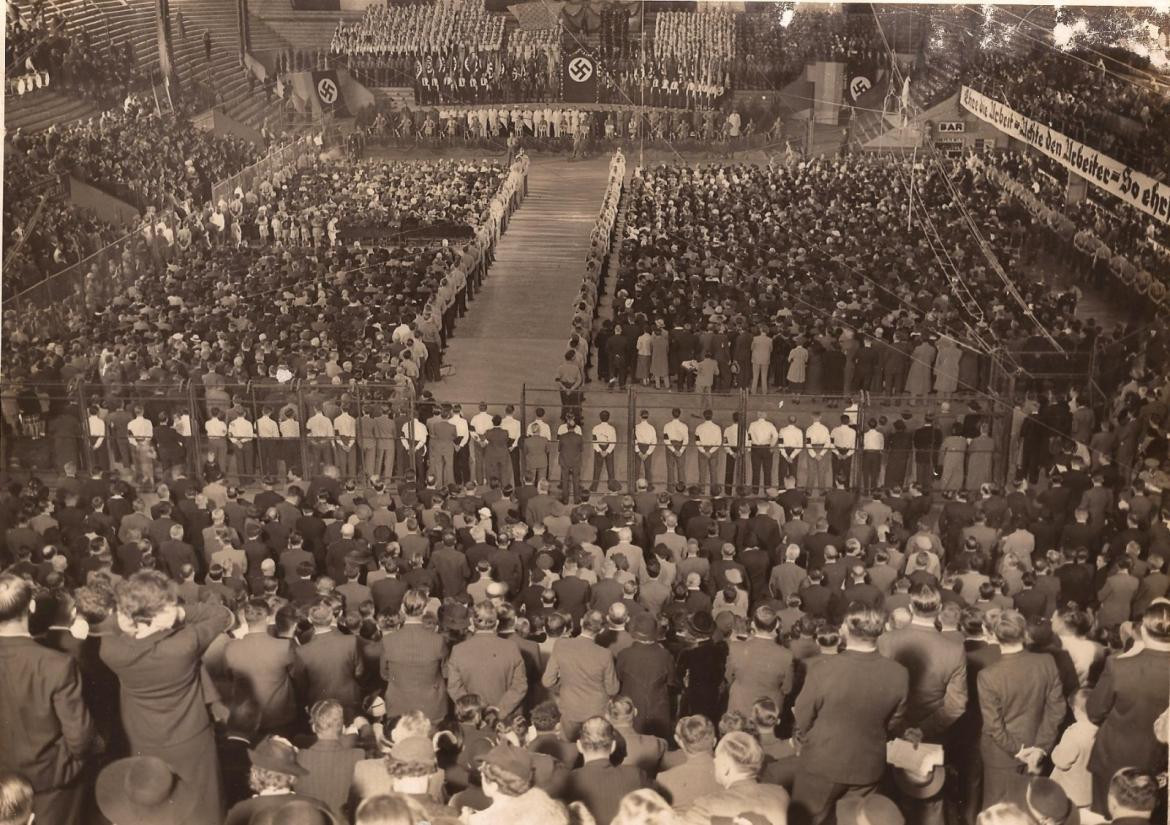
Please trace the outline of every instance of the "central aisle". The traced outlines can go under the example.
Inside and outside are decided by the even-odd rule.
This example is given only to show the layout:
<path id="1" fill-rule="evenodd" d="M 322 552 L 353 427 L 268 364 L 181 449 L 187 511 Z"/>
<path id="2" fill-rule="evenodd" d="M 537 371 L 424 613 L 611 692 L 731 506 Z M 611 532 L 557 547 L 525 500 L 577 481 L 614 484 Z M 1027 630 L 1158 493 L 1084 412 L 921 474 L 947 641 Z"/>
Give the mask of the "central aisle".
<path id="1" fill-rule="evenodd" d="M 479 400 L 493 404 L 520 403 L 522 385 L 552 388 L 554 373 L 563 360 L 573 314 L 573 303 L 582 281 L 591 232 L 599 212 L 607 180 L 609 156 L 601 156 L 586 161 L 568 162 L 562 158 L 533 159 L 529 168 L 528 195 L 511 220 L 497 248 L 496 259 L 467 314 L 457 322 L 443 362 L 454 367 L 455 373 L 430 386 L 438 400 L 462 403 L 469 418 Z"/>

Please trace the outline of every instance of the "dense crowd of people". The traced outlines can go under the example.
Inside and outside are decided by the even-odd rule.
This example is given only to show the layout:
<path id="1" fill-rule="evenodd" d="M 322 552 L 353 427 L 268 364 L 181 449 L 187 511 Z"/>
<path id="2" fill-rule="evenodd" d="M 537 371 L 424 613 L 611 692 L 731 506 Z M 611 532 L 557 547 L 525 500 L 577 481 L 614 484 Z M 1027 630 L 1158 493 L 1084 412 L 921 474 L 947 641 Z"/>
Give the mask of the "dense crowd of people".
<path id="1" fill-rule="evenodd" d="M 54 491 L 35 478 L 0 489 L 4 571 L 0 583 L 0 723 L 21 733 L 0 750 L 0 813 L 8 822 L 168 822 L 180 825 L 499 823 L 709 824 L 743 817 L 753 823 L 928 823 L 1163 822 L 1170 667 L 1170 511 L 1161 474 L 1124 484 L 1103 465 L 1090 474 L 1074 461 L 1064 474 L 1053 467 L 1042 490 L 1027 483 L 943 497 L 923 486 L 810 495 L 798 487 L 706 499 L 693 489 L 600 494 L 567 507 L 546 480 L 503 486 L 491 464 L 486 484 L 342 485 L 333 466 L 287 486 L 269 478 L 253 496 L 227 485 L 214 466 L 192 475 L 179 468 L 145 497 L 117 473 L 67 474 Z"/>
<path id="2" fill-rule="evenodd" d="M 76 92 L 107 105 L 147 82 L 147 76 L 139 67 L 131 43 L 96 42 L 94 33 L 81 29 L 70 33 L 60 13 L 44 0 L 36 0 L 20 8 L 10 4 L 6 14 L 5 63 L 8 92 L 19 96 L 49 87 Z"/>
<path id="3" fill-rule="evenodd" d="M 982 50 L 970 60 L 964 71 L 964 82 L 1020 112 L 1133 168 L 1155 176 L 1170 169 L 1165 159 L 1170 153 L 1170 106 L 1164 94 L 1114 68 L 1100 69 L 1097 57 L 1066 54 L 1046 48 L 1020 57 L 1013 57 Z"/>
<path id="4" fill-rule="evenodd" d="M 623 386 L 629 380 L 700 390 L 752 386 L 753 364 L 762 365 L 762 389 L 781 388 L 813 394 L 850 394 L 861 390 L 918 396 L 985 390 L 989 383 L 990 351 L 1048 350 L 1039 328 L 1050 330 L 1069 352 L 1088 350 L 1099 331 L 1093 321 L 1073 318 L 1076 296 L 1035 280 L 1017 266 L 1025 223 L 998 189 L 977 172 L 963 166 L 955 180 L 942 167 L 915 172 L 905 159 L 888 156 L 851 156 L 760 166 L 656 167 L 634 175 L 619 271 L 614 281 L 616 316 L 602 328 L 596 342 L 600 377 Z M 1003 282 L 961 219 L 964 213 L 972 215 L 1028 309 L 1006 295 Z M 644 365 L 641 336 L 666 336 L 666 348 L 658 358 L 653 341 Z M 907 224 L 906 198 L 913 173 L 917 211 Z M 772 341 L 766 352 L 751 343 L 762 334 Z"/>
<path id="5" fill-rule="evenodd" d="M 361 164 L 304 158 L 295 169 L 274 173 L 245 196 L 241 191 L 184 218 L 173 212 L 150 214 L 126 248 L 87 276 L 85 305 L 72 312 L 6 313 L 4 429 L 9 446 L 19 437 L 51 443 L 49 460 L 59 467 L 90 455 L 101 466 L 127 467 L 145 485 L 166 472 L 169 460 L 194 461 L 200 443 L 220 470 L 243 480 L 274 471 L 305 473 L 299 443 L 303 435 L 311 444 L 310 468 L 334 460 L 334 434 L 346 432 L 342 406 L 350 412 L 359 387 L 378 385 L 365 396 L 365 419 L 374 418 L 378 403 L 400 415 L 427 382 L 439 379 L 442 350 L 480 282 L 502 228 L 523 193 L 527 159 L 520 155 L 507 171 L 495 163 L 456 162 Z M 65 388 L 85 381 L 93 395 L 92 410 L 70 408 Z M 130 435 L 125 428 L 137 404 L 149 415 L 149 432 Z M 185 382 L 202 387 L 198 410 L 186 403 Z M 343 453 L 353 458 L 352 473 L 357 472 L 356 430 Z M 245 389 L 250 382 L 265 383 L 262 401 Z M 372 450 L 362 470 L 374 476 Z M 396 466 L 392 450 L 382 474 Z M 77 432 L 72 441 L 63 431 L 70 425 Z"/>
<path id="6" fill-rule="evenodd" d="M 369 6 L 361 20 L 350 24 L 339 22 L 331 43 L 331 51 L 336 54 L 453 54 L 466 51 L 495 52 L 501 47 L 504 28 L 503 16 L 487 14 L 482 3 L 440 2 L 432 5 L 421 4 Z"/>
<path id="7" fill-rule="evenodd" d="M 832 14 L 815 8 L 796 10 L 786 17 L 782 14 L 751 14 L 738 16 L 736 30 L 736 56 L 731 66 L 736 88 L 767 88 L 780 89 L 800 76 L 809 62 L 820 60 L 875 66 L 883 62 L 885 50 L 875 28 L 873 16 L 868 14 Z"/>
<path id="8" fill-rule="evenodd" d="M 1144 213 L 1090 186 L 1085 198 L 1075 203 L 1066 203 L 1064 181 L 1068 173 L 1061 166 L 1045 156 L 1003 151 L 981 156 L 980 161 L 1003 172 L 1008 179 L 1032 194 L 1043 208 L 1037 215 L 1061 240 L 1087 256 L 1079 261 L 1073 259 L 1096 286 L 1103 288 L 1118 256 L 1138 271 L 1146 271 L 1170 287 L 1170 228 L 1151 219 Z"/>

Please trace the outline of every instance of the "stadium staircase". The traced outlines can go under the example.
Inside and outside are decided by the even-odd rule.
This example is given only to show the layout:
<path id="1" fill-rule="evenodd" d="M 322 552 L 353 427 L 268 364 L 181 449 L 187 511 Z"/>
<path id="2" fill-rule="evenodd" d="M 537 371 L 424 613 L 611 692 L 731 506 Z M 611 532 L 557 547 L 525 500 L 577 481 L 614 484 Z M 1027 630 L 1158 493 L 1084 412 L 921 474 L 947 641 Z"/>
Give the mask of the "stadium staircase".
<path id="1" fill-rule="evenodd" d="M 19 129 L 27 133 L 36 132 L 57 124 L 64 125 L 99 114 L 99 108 L 90 101 L 53 90 L 49 87 L 23 96 L 10 96 L 5 101 L 5 127 L 9 132 Z"/>
<path id="2" fill-rule="evenodd" d="M 272 126 L 280 114 L 280 101 L 269 104 L 259 83 L 250 89 L 247 75 L 238 62 L 237 12 L 234 0 L 182 0 L 171 4 L 172 22 L 172 47 L 175 68 L 182 84 L 197 81 L 207 83 L 220 94 L 226 114 L 256 128 L 266 123 Z M 149 72 L 159 67 L 154 0 L 54 0 L 54 9 L 65 18 L 67 30 L 79 37 L 83 31 L 92 48 L 99 52 L 109 44 L 118 47 L 130 41 L 138 65 Z M 6 127 L 36 130 L 58 123 L 66 123 L 94 114 L 99 109 L 94 105 L 50 89 L 16 98 L 6 98 Z M 251 18 L 252 49 L 273 50 L 287 47 L 288 43 L 262 21 Z M 205 58 L 201 35 L 206 28 L 211 34 L 213 45 L 210 65 Z M 181 35 L 178 18 L 181 12 L 187 37 Z"/>
<path id="3" fill-rule="evenodd" d="M 519 403 L 524 385 L 547 388 L 553 386 L 553 376 L 563 357 L 571 327 L 575 298 L 580 287 L 592 232 L 601 206 L 608 175 L 609 155 L 602 155 L 585 161 L 569 162 L 562 158 L 536 158 L 530 164 L 527 197 L 512 217 L 496 249 L 496 259 L 466 316 L 458 322 L 443 361 L 455 369 L 432 388 L 439 400 L 469 404 L 484 400 L 490 403 Z"/>

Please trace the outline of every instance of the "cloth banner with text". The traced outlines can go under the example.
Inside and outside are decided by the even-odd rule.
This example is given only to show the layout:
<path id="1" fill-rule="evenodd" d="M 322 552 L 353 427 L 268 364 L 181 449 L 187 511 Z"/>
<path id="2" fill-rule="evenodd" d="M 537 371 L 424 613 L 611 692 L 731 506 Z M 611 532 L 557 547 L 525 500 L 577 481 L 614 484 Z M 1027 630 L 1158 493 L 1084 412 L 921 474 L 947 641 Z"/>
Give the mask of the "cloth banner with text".
<path id="1" fill-rule="evenodd" d="M 1030 145 L 1096 186 L 1164 224 L 1170 224 L 1170 188 L 1098 151 L 1038 122 L 1031 119 L 967 86 L 962 86 L 960 103 L 964 109 L 1007 134 Z"/>

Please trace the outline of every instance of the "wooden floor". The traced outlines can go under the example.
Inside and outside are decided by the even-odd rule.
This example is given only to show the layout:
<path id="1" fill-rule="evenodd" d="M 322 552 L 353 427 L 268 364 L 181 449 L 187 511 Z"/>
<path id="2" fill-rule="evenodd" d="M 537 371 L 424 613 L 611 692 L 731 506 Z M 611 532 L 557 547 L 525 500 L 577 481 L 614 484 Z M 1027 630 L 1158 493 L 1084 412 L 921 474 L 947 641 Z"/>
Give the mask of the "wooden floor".
<path id="1" fill-rule="evenodd" d="M 455 369 L 453 374 L 430 386 L 437 399 L 472 406 L 482 400 L 494 405 L 520 402 L 522 385 L 552 387 L 554 372 L 562 362 L 570 329 L 574 300 L 581 283 L 591 232 L 600 208 L 607 179 L 609 158 L 605 156 L 571 163 L 562 158 L 535 158 L 530 165 L 528 196 L 511 219 L 482 288 L 463 319 L 459 320 L 443 361 Z"/>

